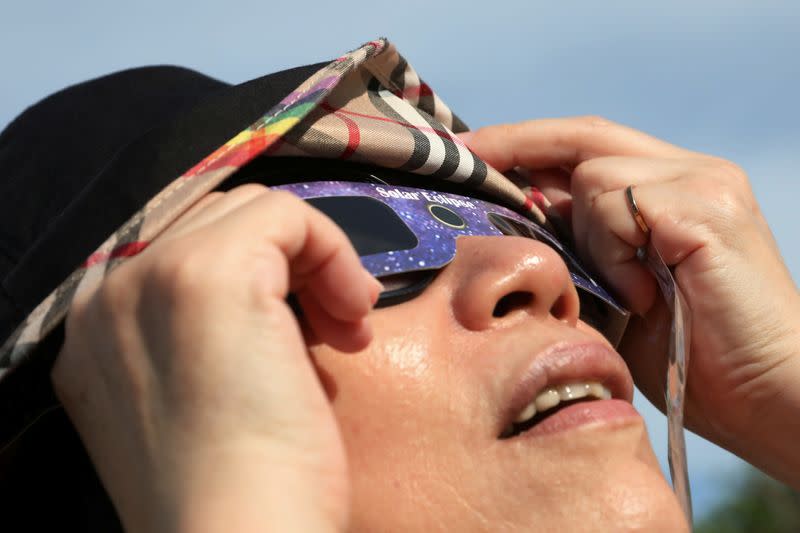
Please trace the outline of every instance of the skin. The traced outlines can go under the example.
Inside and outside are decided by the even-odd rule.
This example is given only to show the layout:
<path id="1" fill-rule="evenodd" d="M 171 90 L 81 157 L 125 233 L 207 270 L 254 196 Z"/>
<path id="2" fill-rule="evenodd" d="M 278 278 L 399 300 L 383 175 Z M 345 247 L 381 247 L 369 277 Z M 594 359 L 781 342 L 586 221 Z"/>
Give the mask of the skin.
<path id="1" fill-rule="evenodd" d="M 348 453 L 353 491 L 352 529 L 356 531 L 473 531 L 586 530 L 684 531 L 682 514 L 661 474 L 640 417 L 595 424 L 555 435 L 498 440 L 498 419 L 504 407 L 504 395 L 519 379 L 531 359 L 555 345 L 606 342 L 577 318 L 578 300 L 565 266 L 557 254 L 543 244 L 524 238 L 470 237 L 458 241 L 457 257 L 421 296 L 401 306 L 375 311 L 371 320 L 377 339 L 364 351 L 351 358 L 310 340 L 317 366 L 334 378 L 338 390 L 332 402 Z M 499 318 L 491 314 L 499 298 L 514 291 L 530 292 L 534 300 L 519 304 Z M 559 313 L 552 310 L 560 299 Z"/>
<path id="2" fill-rule="evenodd" d="M 576 292 L 558 255 L 540 243 L 520 238 L 469 237 L 459 240 L 457 257 L 422 295 L 402 305 L 369 311 L 381 288 L 362 269 L 345 236 L 328 219 L 294 197 L 253 185 L 206 197 L 141 254 L 114 270 L 96 293 L 77 295 L 67 323 L 66 341 L 52 374 L 55 388 L 81 436 L 127 530 L 133 531 L 297 530 L 312 531 L 521 531 L 525 530 L 682 531 L 687 526 L 654 458 L 641 418 L 629 415 L 552 434 L 497 440 L 508 393 L 529 363 L 557 346 L 603 345 L 602 337 L 579 320 Z M 797 347 L 800 309 L 796 290 L 751 193 L 744 173 L 730 163 L 677 148 L 625 127 L 592 117 L 528 122 L 487 128 L 462 138 L 471 149 L 501 171 L 522 166 L 570 221 L 578 248 L 638 314 L 620 349 L 638 385 L 654 400 L 661 394 L 665 321 L 652 279 L 634 259 L 634 249 L 648 241 L 631 216 L 622 191 L 630 183 L 651 231 L 649 238 L 672 266 L 691 307 L 693 336 L 687 416 L 691 427 L 797 487 L 800 483 L 800 465 L 791 445 L 800 434 L 800 401 Z M 297 293 L 306 319 L 299 325 L 283 300 L 289 291 Z M 495 317 L 496 303 L 513 291 L 530 295 Z"/>
<path id="3" fill-rule="evenodd" d="M 664 303 L 657 297 L 655 281 L 633 255 L 635 248 L 649 242 L 630 214 L 623 191 L 627 185 L 634 185 L 637 203 L 651 231 L 649 239 L 672 268 L 690 309 L 692 334 L 686 412 L 686 426 L 789 484 L 800 487 L 800 458 L 792 441 L 800 435 L 800 391 L 795 385 L 800 374 L 800 357 L 796 354 L 800 339 L 800 297 L 742 169 L 728 161 L 676 147 L 634 130 L 596 117 L 534 121 L 482 129 L 467 144 L 489 163 L 501 170 L 519 165 L 529 170 L 532 179 L 557 203 L 572 222 L 577 248 L 638 315 L 630 326 L 620 347 L 638 386 L 654 404 L 663 408 L 666 338 Z"/>

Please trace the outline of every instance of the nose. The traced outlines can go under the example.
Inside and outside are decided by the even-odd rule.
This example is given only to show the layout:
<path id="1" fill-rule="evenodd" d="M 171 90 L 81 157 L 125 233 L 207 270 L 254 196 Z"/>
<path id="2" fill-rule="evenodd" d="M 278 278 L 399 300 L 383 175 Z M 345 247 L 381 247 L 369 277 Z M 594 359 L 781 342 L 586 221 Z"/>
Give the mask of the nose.
<path id="1" fill-rule="evenodd" d="M 558 253 L 546 244 L 526 238 L 506 236 L 502 237 L 462 237 L 458 239 L 456 257 L 447 270 L 452 289 L 452 302 L 455 318 L 468 330 L 484 330 L 503 325 L 522 318 L 526 315 L 541 320 L 557 320 L 576 327 L 580 310 L 579 298 L 566 266 Z"/>

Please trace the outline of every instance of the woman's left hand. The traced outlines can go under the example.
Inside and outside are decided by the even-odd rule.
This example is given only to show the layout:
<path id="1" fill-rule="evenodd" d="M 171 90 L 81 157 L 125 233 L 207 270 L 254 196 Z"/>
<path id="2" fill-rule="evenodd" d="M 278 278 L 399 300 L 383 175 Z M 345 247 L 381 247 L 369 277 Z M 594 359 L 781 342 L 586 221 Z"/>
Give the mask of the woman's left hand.
<path id="1" fill-rule="evenodd" d="M 787 482 L 800 486 L 800 459 L 795 451 L 800 431 L 800 297 L 751 190 L 746 174 L 731 162 L 676 147 L 629 128 L 595 117 L 539 120 L 484 128 L 462 136 L 469 148 L 502 173 L 521 166 L 571 226 L 579 254 L 592 265 L 637 316 L 633 318 L 620 347 L 637 384 L 653 403 L 663 408 L 669 315 L 653 276 L 636 257 L 636 248 L 651 242 L 670 266 L 692 312 L 691 358 L 688 372 L 686 414 L 687 426 Z M 636 202 L 651 233 L 646 235 L 633 218 L 624 189 L 633 184 Z"/>

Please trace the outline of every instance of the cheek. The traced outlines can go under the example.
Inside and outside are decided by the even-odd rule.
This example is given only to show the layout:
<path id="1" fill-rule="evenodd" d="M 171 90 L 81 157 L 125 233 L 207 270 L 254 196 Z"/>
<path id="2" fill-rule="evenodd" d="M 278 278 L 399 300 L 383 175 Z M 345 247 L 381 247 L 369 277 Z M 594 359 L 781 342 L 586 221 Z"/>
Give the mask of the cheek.
<path id="1" fill-rule="evenodd" d="M 408 530 L 419 528 L 418 518 L 422 515 L 434 516 L 440 506 L 438 492 L 430 488 L 439 484 L 439 479 L 458 474 L 469 458 L 453 439 L 452 426 L 454 420 L 463 418 L 464 400 L 453 391 L 474 390 L 473 386 L 463 383 L 463 375 L 454 371 L 443 356 L 445 347 L 437 348 L 433 342 L 436 324 L 415 329 L 403 328 L 400 332 L 384 323 L 377 331 L 381 333 L 366 351 L 356 354 L 338 354 L 325 347 L 314 348 L 313 354 L 321 375 L 334 383 L 336 392 L 332 402 L 347 452 L 353 494 L 352 519 L 358 529 L 369 531 Z M 386 512 L 392 513 L 391 528 L 386 520 Z"/>
<path id="2" fill-rule="evenodd" d="M 336 395 L 332 403 L 348 449 L 357 451 L 356 462 L 371 455 L 379 457 L 397 448 L 413 454 L 413 450 L 427 446 L 437 435 L 436 427 L 441 427 L 447 408 L 442 403 L 442 391 L 450 387 L 448 375 L 431 358 L 431 349 L 424 331 L 410 332 L 407 328 L 402 335 L 394 336 L 384 334 L 365 351 L 354 355 L 344 354 L 315 354 L 318 367 L 335 383 Z"/>
<path id="3" fill-rule="evenodd" d="M 436 345 L 448 324 L 433 317 L 416 330 L 398 326 L 413 322 L 397 316 L 374 325 L 380 334 L 368 349 L 358 354 L 339 354 L 324 346 L 311 350 L 327 388 L 336 392 L 330 395 L 348 455 L 352 492 L 351 531 L 510 531 L 543 530 L 564 531 L 603 530 L 686 531 L 679 508 L 661 473 L 642 424 L 606 431 L 587 430 L 541 443 L 492 440 L 476 430 L 476 420 L 488 408 L 474 392 L 480 390 L 478 375 L 491 371 L 491 361 L 481 362 L 468 342 Z M 471 354 L 468 359 L 458 360 L 458 354 Z"/>

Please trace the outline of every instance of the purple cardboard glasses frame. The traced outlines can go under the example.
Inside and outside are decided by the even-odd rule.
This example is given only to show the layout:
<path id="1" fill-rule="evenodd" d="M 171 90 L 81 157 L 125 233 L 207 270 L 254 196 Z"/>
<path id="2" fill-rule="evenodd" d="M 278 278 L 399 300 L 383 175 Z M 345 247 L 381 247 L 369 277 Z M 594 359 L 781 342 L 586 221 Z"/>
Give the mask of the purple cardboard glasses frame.
<path id="1" fill-rule="evenodd" d="M 353 244 L 365 268 L 378 279 L 393 280 L 377 302 L 379 307 L 400 303 L 417 295 L 430 283 L 437 273 L 455 258 L 457 238 L 461 236 L 522 236 L 543 242 L 555 249 L 566 263 L 581 300 L 581 319 L 596 328 L 616 347 L 621 338 L 629 317 L 629 312 L 617 302 L 609 292 L 599 284 L 569 249 L 544 228 L 509 209 L 486 201 L 454 194 L 423 189 L 383 184 L 343 181 L 315 181 L 272 186 L 272 188 L 292 192 L 322 211 L 342 228 Z"/>

